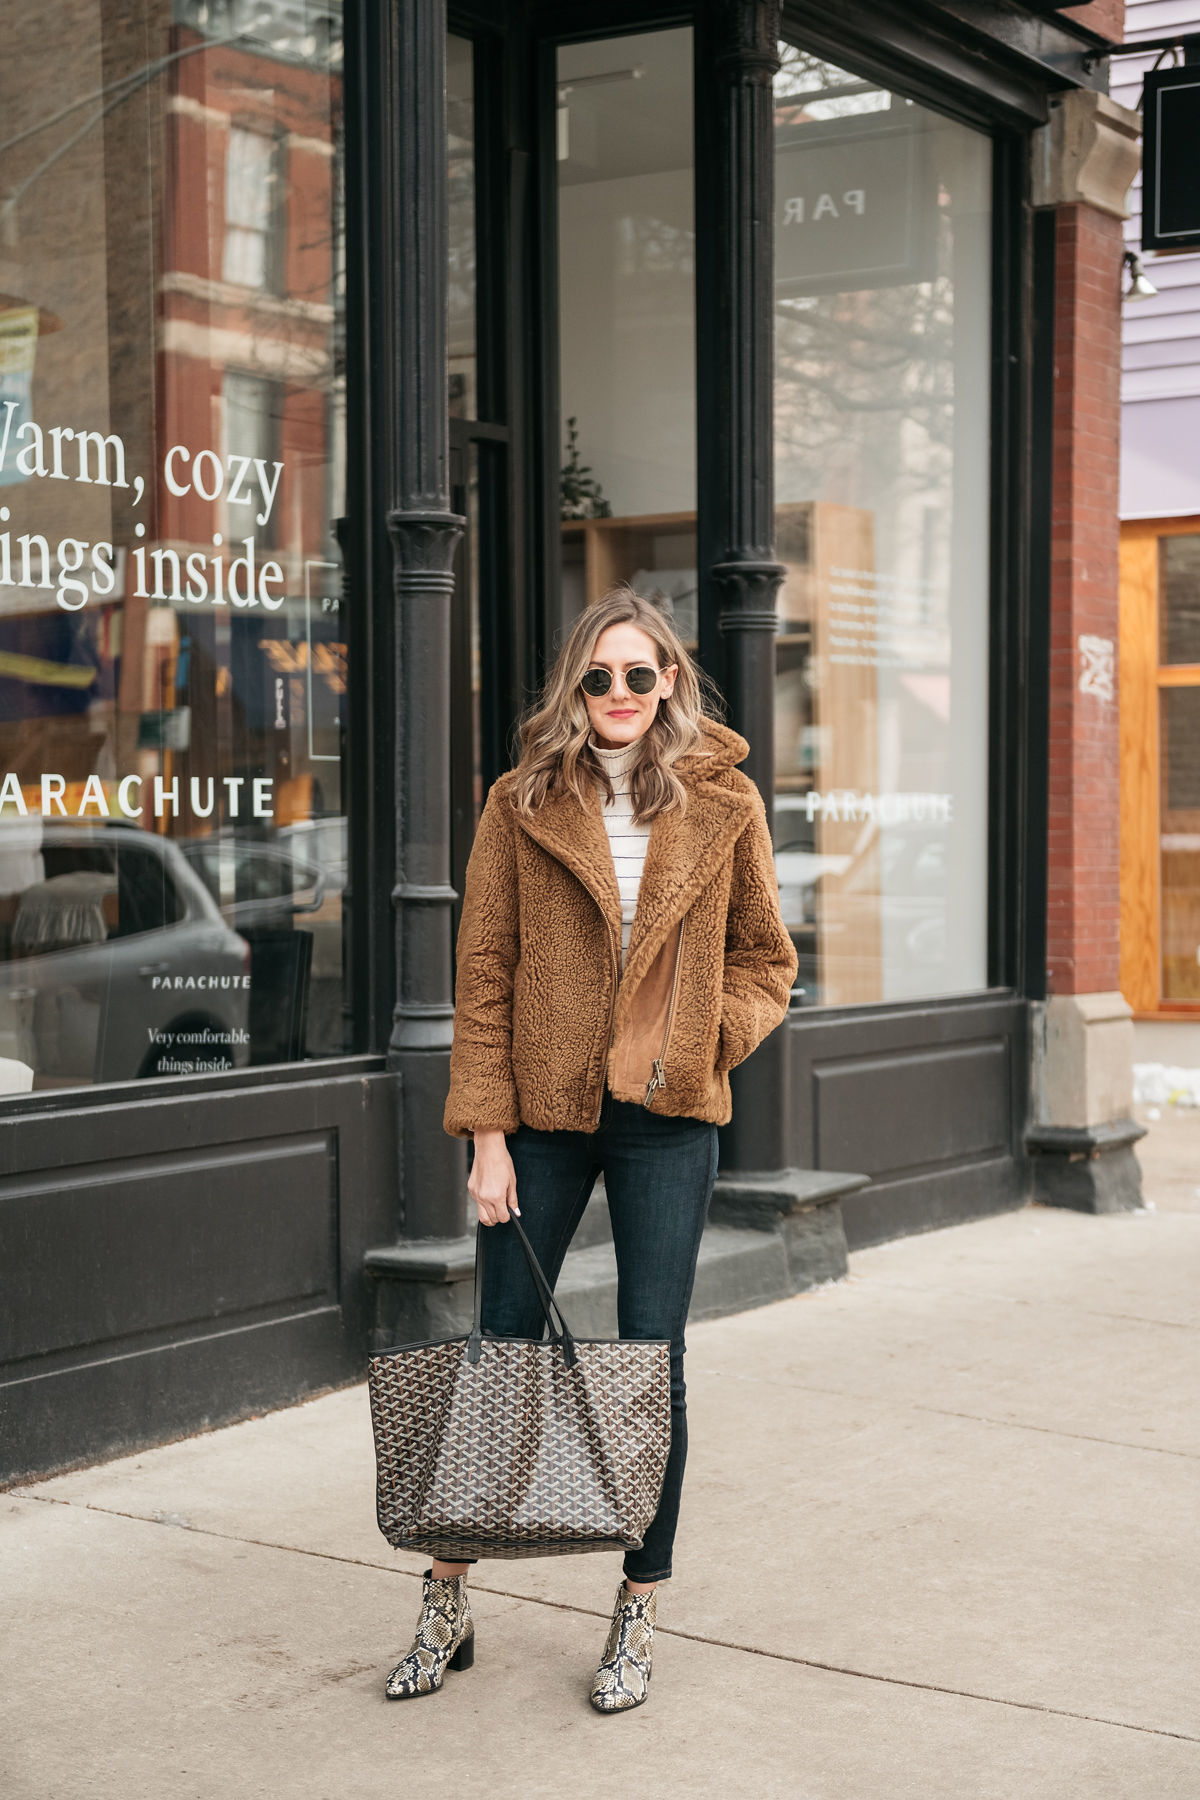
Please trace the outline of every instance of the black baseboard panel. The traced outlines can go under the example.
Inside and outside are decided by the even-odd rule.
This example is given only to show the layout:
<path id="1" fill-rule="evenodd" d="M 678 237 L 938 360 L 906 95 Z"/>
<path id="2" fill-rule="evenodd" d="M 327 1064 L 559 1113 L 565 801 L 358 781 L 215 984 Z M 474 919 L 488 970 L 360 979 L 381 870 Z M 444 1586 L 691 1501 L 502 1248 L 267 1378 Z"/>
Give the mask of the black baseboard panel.
<path id="1" fill-rule="evenodd" d="M 26 1374 L 0 1385 L 0 1486 L 111 1458 L 291 1404 L 315 1389 L 353 1380 L 363 1371 L 360 1354 L 347 1339 L 336 1303 L 299 1315 L 107 1356 L 35 1375 Z"/>
<path id="2" fill-rule="evenodd" d="M 842 1200 L 846 1238 L 851 1249 L 1013 1208 L 1030 1198 L 1031 1178 L 1024 1147 L 1028 1086 L 1028 1015 L 1026 1003 L 1006 992 L 918 1005 L 793 1013 L 789 1021 L 787 1046 L 791 1160 L 800 1168 L 853 1169 L 870 1177 L 868 1184 Z"/>
<path id="3" fill-rule="evenodd" d="M 3 1123 L 5 1160 L 0 1175 L 0 1485 L 115 1455 L 283 1405 L 362 1373 L 374 1311 L 362 1260 L 369 1245 L 395 1233 L 398 1210 L 396 1085 L 379 1067 L 332 1064 L 279 1071 L 278 1079 L 217 1088 L 204 1081 L 115 1093 L 107 1103 L 93 1093 L 51 1114 L 36 1096 L 27 1116 L 10 1110 Z"/>
<path id="4" fill-rule="evenodd" d="M 842 1201 L 843 1220 L 848 1248 L 851 1252 L 890 1240 L 1017 1209 L 1030 1200 L 1028 1171 L 1022 1164 L 1007 1158 L 970 1167 L 956 1167 L 874 1184 Z"/>

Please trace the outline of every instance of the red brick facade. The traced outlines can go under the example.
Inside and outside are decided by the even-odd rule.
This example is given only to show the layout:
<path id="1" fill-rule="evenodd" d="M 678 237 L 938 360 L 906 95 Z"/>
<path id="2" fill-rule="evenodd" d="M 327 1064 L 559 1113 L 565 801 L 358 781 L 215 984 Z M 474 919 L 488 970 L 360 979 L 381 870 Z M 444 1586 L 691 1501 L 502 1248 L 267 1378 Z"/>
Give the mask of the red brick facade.
<path id="1" fill-rule="evenodd" d="M 1068 9 L 1064 14 L 1067 19 L 1078 23 L 1113 42 L 1122 41 L 1124 28 L 1125 0 L 1090 0 L 1090 3 Z"/>
<path id="2" fill-rule="evenodd" d="M 1118 478 L 1120 406 L 1122 228 L 1118 218 L 1078 203 L 1059 209 L 1056 218 L 1056 295 L 1054 331 L 1054 406 L 1047 959 L 1049 990 L 1060 994 L 1106 992 L 1119 987 L 1119 931 L 1118 715 L 1115 690 L 1115 656 L 1118 633 Z"/>

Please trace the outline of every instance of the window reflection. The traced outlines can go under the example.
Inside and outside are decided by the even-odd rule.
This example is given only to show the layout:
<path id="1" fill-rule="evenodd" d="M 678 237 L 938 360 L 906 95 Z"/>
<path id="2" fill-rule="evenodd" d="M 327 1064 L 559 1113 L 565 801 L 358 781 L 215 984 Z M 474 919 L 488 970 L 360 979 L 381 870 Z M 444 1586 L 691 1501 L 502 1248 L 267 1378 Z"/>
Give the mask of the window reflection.
<path id="1" fill-rule="evenodd" d="M 799 985 L 809 1004 L 917 998 L 986 984 L 988 486 L 987 469 L 990 296 L 990 142 L 983 137 L 800 49 L 785 45 L 776 87 L 776 548 L 787 572 L 780 600 L 776 703 L 777 863 L 784 912 L 800 953 Z"/>
<path id="2" fill-rule="evenodd" d="M 694 647 L 698 635 L 695 438 L 695 268 L 692 32 L 677 29 L 568 45 L 557 52 L 557 126 L 561 405 L 564 437 L 560 486 L 564 625 L 617 581 L 626 581 L 672 616 L 683 637 Z"/>
<path id="3" fill-rule="evenodd" d="M 1194 1004 L 1200 1000 L 1200 538 L 1186 534 L 1161 540 L 1162 579 L 1160 612 L 1163 671 L 1169 663 L 1171 683 L 1160 685 L 1159 754 L 1161 992 L 1164 1002 Z"/>
<path id="4" fill-rule="evenodd" d="M 447 66 L 448 384 L 449 411 L 453 418 L 478 418 L 476 327 L 477 282 L 476 277 L 474 42 L 452 34 L 447 37 Z"/>
<path id="5" fill-rule="evenodd" d="M 274 139 L 262 132 L 234 125 L 230 128 L 226 167 L 225 207 L 224 280 L 252 288 L 265 288 L 273 284 L 274 268 L 272 228 L 275 215 L 276 147 Z"/>
<path id="6" fill-rule="evenodd" d="M 340 6 L 292 0 L 216 4 L 206 0 L 50 0 L 49 7 L 13 14 L 0 76 L 0 580 L 0 1056 L 32 1067 L 35 1087 L 198 1071 L 333 1052 L 344 1048 L 341 896 L 346 882 L 341 759 L 346 679 L 341 567 L 333 523 L 341 512 L 344 409 Z"/>

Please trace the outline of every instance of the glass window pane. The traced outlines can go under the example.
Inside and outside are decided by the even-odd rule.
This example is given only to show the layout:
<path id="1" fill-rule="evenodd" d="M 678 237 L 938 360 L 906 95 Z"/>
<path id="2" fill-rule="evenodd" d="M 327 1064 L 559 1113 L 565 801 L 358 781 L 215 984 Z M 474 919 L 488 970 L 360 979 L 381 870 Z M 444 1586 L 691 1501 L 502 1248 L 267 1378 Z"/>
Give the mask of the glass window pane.
<path id="1" fill-rule="evenodd" d="M 343 510 L 344 380 L 340 5 L 52 1 L 35 14 L 15 16 L 0 73 L 2 233 L 0 239 L 0 1055 L 30 1065 L 38 1088 L 302 1058 L 344 1049 L 342 912 L 346 854 L 341 765 L 346 666 L 335 520 Z"/>
<path id="2" fill-rule="evenodd" d="M 1160 723 L 1161 767 L 1161 883 L 1162 993 L 1165 1000 L 1200 1002 L 1200 686 L 1162 689 Z"/>
<path id="3" fill-rule="evenodd" d="M 561 486 L 564 621 L 622 579 L 671 610 L 686 640 L 696 637 L 694 231 L 692 32 L 678 29 L 566 46 L 558 55 L 559 268 L 562 414 L 565 434 Z"/>
<path id="4" fill-rule="evenodd" d="M 475 139 L 473 66 L 474 46 L 472 41 L 450 34 L 447 39 L 448 248 L 448 392 L 451 417 L 478 419 L 476 332 Z"/>
<path id="5" fill-rule="evenodd" d="M 1200 664 L 1200 535 L 1166 536 L 1160 540 L 1161 573 L 1160 660 L 1167 664 Z"/>
<path id="6" fill-rule="evenodd" d="M 988 523 L 991 151 L 989 139 L 800 49 L 785 45 L 775 88 L 776 202 L 776 544 L 787 573 L 780 599 L 776 705 L 777 865 L 784 911 L 801 958 L 798 982 L 810 1004 L 912 998 L 980 987 L 986 983 Z"/>

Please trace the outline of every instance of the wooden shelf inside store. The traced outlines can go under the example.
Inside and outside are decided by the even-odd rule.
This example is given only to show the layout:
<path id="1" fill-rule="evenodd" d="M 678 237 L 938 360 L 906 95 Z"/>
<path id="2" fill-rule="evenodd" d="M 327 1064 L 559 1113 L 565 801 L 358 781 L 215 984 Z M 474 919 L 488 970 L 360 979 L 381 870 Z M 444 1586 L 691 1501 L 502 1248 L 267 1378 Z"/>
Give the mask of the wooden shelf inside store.
<path id="1" fill-rule="evenodd" d="M 697 565 L 695 512 L 680 512 L 562 521 L 564 575 L 573 570 L 582 575 L 582 602 L 592 604 L 616 583 L 628 580 L 641 570 L 693 568 Z"/>

